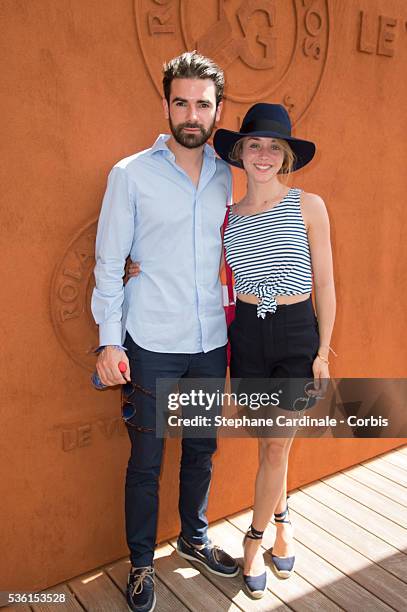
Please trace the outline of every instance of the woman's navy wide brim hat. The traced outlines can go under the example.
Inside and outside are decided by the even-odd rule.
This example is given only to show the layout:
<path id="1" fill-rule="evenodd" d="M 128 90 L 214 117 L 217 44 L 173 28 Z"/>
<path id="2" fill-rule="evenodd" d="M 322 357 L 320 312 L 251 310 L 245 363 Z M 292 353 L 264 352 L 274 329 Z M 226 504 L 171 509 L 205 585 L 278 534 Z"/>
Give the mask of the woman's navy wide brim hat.
<path id="1" fill-rule="evenodd" d="M 314 156 L 316 148 L 313 142 L 291 137 L 291 122 L 287 111 L 281 104 L 257 103 L 249 109 L 244 118 L 239 132 L 223 129 L 218 129 L 215 134 L 213 142 L 215 150 L 220 157 L 229 164 L 239 168 L 243 167 L 241 163 L 230 159 L 230 155 L 236 142 L 244 137 L 265 137 L 282 139 L 288 142 L 296 157 L 292 171 L 298 170 L 310 162 Z"/>

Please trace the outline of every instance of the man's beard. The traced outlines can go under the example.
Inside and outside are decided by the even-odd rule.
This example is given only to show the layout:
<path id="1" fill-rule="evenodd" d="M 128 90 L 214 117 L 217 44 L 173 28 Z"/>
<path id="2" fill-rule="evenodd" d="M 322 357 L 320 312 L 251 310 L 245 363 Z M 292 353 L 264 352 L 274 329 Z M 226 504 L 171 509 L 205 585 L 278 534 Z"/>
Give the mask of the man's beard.
<path id="1" fill-rule="evenodd" d="M 213 123 L 206 131 L 202 125 L 195 123 L 190 123 L 188 122 L 179 124 L 176 126 L 173 124 L 170 116 L 169 121 L 171 132 L 176 142 L 185 147 L 191 149 L 201 147 L 210 137 L 214 129 L 216 120 L 214 117 Z M 183 132 L 183 128 L 197 128 L 201 131 L 198 133 L 189 133 Z"/>

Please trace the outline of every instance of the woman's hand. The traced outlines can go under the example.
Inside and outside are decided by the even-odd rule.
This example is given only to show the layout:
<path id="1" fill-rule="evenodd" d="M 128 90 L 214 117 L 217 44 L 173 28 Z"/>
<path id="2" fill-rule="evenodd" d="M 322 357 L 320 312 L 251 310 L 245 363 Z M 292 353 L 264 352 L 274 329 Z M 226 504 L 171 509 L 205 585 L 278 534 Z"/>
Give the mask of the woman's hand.
<path id="1" fill-rule="evenodd" d="M 328 384 L 328 380 L 330 377 L 328 364 L 317 355 L 314 361 L 312 366 L 314 378 L 314 388 L 318 393 L 319 395 L 326 392 Z"/>
<path id="2" fill-rule="evenodd" d="M 133 262 L 129 259 L 126 265 L 125 276 L 125 284 L 131 278 L 136 277 L 140 274 L 141 270 L 141 266 L 140 262 Z"/>

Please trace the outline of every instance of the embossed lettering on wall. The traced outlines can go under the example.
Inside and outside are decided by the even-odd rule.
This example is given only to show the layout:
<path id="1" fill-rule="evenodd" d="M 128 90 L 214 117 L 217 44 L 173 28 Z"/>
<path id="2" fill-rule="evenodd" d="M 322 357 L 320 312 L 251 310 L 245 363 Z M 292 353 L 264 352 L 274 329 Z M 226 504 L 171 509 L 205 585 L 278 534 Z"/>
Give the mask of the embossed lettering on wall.
<path id="1" fill-rule="evenodd" d="M 94 370 L 95 358 L 92 351 L 98 344 L 97 327 L 93 319 L 90 309 L 90 301 L 94 283 L 93 271 L 95 262 L 94 257 L 94 250 L 97 222 L 93 221 L 82 228 L 68 246 L 55 270 L 51 288 L 51 313 L 53 325 L 58 338 L 64 348 L 73 360 L 90 371 Z"/>
<path id="2" fill-rule="evenodd" d="M 126 432 L 126 428 L 121 417 L 115 417 L 108 419 L 99 419 L 93 422 L 80 424 L 68 425 L 61 426 L 62 434 L 61 440 L 63 451 L 67 452 L 91 446 L 98 437 L 108 441 L 119 436 L 123 436 Z"/>
<path id="3" fill-rule="evenodd" d="M 153 8 L 148 13 L 148 27 L 150 35 L 170 33 L 175 33 L 176 27 L 174 20 L 174 8 L 172 0 L 153 0 Z"/>
<path id="4" fill-rule="evenodd" d="M 187 50 L 195 49 L 212 58 L 227 71 L 227 84 L 225 96 L 228 101 L 226 113 L 234 119 L 238 113 L 241 117 L 252 103 L 263 100 L 284 103 L 288 109 L 294 123 L 302 116 L 310 105 L 318 89 L 324 70 L 327 56 L 329 39 L 329 16 L 327 0 L 209 0 L 203 5 L 182 0 L 135 0 L 135 16 L 140 43 L 146 65 L 157 90 L 161 96 L 161 72 L 162 62 Z"/>
<path id="5" fill-rule="evenodd" d="M 317 8 L 313 0 L 303 0 L 303 4 L 306 9 L 304 17 L 304 24 L 306 35 L 303 41 L 303 50 L 306 56 L 311 56 L 318 61 L 321 56 L 321 36 L 323 32 L 324 21 L 321 12 Z"/>
<path id="6" fill-rule="evenodd" d="M 395 48 L 396 30 L 398 22 L 396 18 L 380 15 L 376 15 L 366 11 L 360 11 L 360 24 L 358 44 L 358 50 L 365 53 L 390 57 L 394 56 Z"/>

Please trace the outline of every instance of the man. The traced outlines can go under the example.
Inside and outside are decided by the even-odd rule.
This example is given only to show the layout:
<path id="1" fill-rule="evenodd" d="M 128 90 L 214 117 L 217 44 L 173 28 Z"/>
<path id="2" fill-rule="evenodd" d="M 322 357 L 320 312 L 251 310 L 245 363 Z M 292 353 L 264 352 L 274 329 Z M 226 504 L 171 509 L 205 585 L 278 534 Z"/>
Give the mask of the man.
<path id="1" fill-rule="evenodd" d="M 155 385 L 158 378 L 221 378 L 225 376 L 227 332 L 222 305 L 219 266 L 221 255 L 221 229 L 232 187 L 230 170 L 206 143 L 221 115 L 224 80 L 223 71 L 209 59 L 193 52 L 183 54 L 163 66 L 164 112 L 170 126 L 171 136 L 160 135 L 152 147 L 117 163 L 110 173 L 99 222 L 96 244 L 96 286 L 92 299 L 92 310 L 99 327 L 101 349 L 97 363 L 97 372 L 105 385 L 132 383 L 125 407 L 126 424 L 131 443 L 125 490 L 126 532 L 132 567 L 128 578 L 127 599 L 130 610 L 148 612 L 155 607 L 153 556 L 156 536 L 158 509 L 158 484 L 164 440 L 155 435 Z M 208 540 L 206 511 L 216 437 L 203 439 L 183 438 L 182 445 L 179 509 L 181 521 L 181 530 L 176 549 L 181 556 L 203 563 L 210 571 L 223 576 L 235 576 L 239 571 L 236 561 Z M 132 261 L 141 261 L 141 274 L 129 281 L 124 289 L 122 280 L 126 258 L 130 254 Z M 120 360 L 126 364 L 127 369 L 122 377 L 118 367 Z M 124 350 L 122 346 L 122 327 L 125 334 Z"/>

